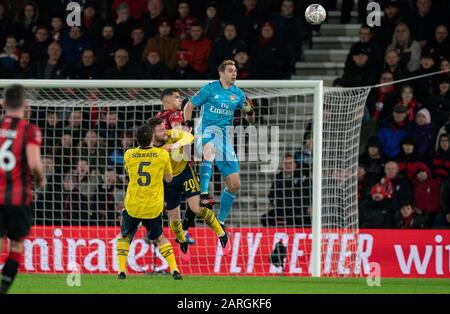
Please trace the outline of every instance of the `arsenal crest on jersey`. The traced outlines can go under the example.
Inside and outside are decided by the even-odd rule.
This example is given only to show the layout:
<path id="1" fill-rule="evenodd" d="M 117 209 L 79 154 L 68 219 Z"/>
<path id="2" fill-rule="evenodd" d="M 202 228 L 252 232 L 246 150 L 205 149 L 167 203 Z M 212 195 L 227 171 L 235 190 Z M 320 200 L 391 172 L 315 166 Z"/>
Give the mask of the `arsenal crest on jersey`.
<path id="1" fill-rule="evenodd" d="M 234 101 L 236 97 L 234 96 L 236 95 L 230 95 L 230 100 L 233 101 Z"/>

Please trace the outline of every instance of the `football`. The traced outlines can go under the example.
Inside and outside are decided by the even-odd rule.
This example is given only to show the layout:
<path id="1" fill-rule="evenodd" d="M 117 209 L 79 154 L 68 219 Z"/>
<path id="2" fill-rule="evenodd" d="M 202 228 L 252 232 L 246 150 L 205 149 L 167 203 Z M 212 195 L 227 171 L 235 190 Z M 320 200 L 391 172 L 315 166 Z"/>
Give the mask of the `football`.
<path id="1" fill-rule="evenodd" d="M 308 6 L 306 10 L 305 11 L 305 17 L 308 22 L 313 25 L 320 25 L 326 18 L 326 11 L 322 5 L 318 4 L 313 4 L 309 6 Z"/>

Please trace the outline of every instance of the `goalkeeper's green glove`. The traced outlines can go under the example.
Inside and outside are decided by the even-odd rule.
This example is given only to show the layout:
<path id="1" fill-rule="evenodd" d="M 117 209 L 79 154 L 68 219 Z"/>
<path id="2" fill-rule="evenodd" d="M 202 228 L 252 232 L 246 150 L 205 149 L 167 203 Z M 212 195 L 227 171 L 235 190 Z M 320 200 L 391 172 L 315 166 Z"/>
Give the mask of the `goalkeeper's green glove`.
<path id="1" fill-rule="evenodd" d="M 254 113 L 254 106 L 251 99 L 248 97 L 246 97 L 246 99 L 243 105 L 243 109 L 246 113 L 248 115 L 253 115 Z"/>

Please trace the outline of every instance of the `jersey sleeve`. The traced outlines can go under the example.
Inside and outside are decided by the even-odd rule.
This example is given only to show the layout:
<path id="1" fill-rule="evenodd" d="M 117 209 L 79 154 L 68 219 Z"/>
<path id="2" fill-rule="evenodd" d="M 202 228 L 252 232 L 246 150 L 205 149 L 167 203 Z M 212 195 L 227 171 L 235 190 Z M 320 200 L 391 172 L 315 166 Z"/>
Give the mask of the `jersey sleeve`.
<path id="1" fill-rule="evenodd" d="M 26 138 L 26 144 L 41 146 L 42 144 L 42 133 L 40 128 L 35 125 L 32 124 L 31 123 L 27 129 Z"/>
<path id="2" fill-rule="evenodd" d="M 204 104 L 207 100 L 209 96 L 210 92 L 210 90 L 209 85 L 205 85 L 190 99 L 191 103 L 196 107 L 198 107 Z"/>

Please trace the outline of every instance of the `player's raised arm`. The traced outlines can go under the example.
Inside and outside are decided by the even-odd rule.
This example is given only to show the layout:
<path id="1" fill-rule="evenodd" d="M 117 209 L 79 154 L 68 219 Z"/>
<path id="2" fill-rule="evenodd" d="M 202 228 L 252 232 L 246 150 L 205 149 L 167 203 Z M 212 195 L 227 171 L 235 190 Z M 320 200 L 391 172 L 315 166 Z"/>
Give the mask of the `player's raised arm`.
<path id="1" fill-rule="evenodd" d="M 192 128 L 194 127 L 194 123 L 192 119 L 193 115 L 192 115 L 194 108 L 195 107 L 199 107 L 203 105 L 207 100 L 210 94 L 210 89 L 209 84 L 204 86 L 196 93 L 196 94 L 189 99 L 183 109 L 183 114 L 186 127 L 187 126 Z"/>
<path id="2" fill-rule="evenodd" d="M 164 176 L 163 178 L 166 183 L 168 183 L 172 182 L 173 176 L 173 171 L 170 160 L 170 157 L 168 153 L 166 153 L 166 164 L 164 170 Z"/>

